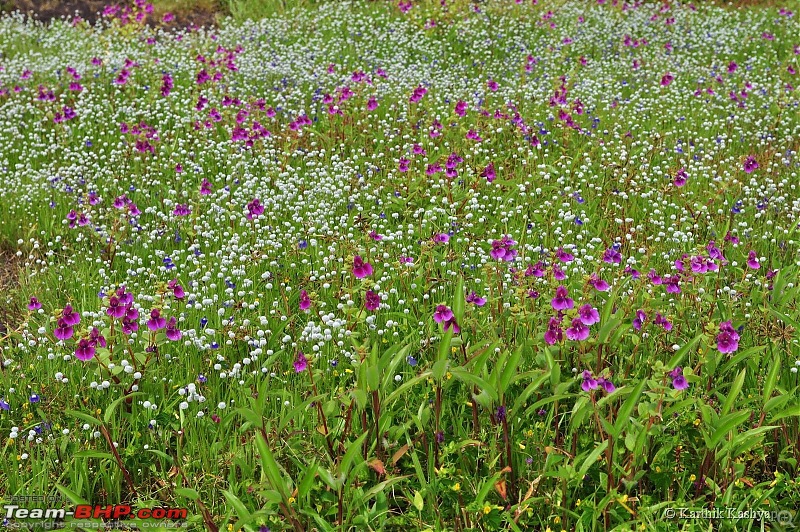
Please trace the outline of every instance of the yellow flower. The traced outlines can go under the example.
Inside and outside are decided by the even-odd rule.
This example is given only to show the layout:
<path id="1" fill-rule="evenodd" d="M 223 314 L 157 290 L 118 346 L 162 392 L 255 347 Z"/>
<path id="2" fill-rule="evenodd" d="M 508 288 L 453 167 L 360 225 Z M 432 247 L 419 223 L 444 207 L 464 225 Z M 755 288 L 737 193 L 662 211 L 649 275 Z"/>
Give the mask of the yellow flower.
<path id="1" fill-rule="evenodd" d="M 689 480 L 692 482 L 696 481 L 696 475 L 692 474 L 691 476 L 690 474 Z"/>
<path id="2" fill-rule="evenodd" d="M 561 523 L 560 522 L 560 516 L 556 516 L 554 519 L 554 523 L 557 524 Z"/>
<path id="3" fill-rule="evenodd" d="M 457 483 L 453 485 L 452 490 L 457 492 L 460 491 L 460 483 Z"/>
<path id="4" fill-rule="evenodd" d="M 655 468 L 657 473 L 660 473 L 661 471 L 661 470 L 660 466 L 658 466 Z"/>
<path id="5" fill-rule="evenodd" d="M 576 507 L 580 507 L 582 502 L 581 498 L 580 500 L 579 498 L 576 502 Z"/>
<path id="6" fill-rule="evenodd" d="M 486 504 L 483 509 L 483 513 L 488 515 L 492 511 L 492 507 L 490 505 Z"/>
<path id="7" fill-rule="evenodd" d="M 695 419 L 693 423 L 695 426 L 699 426 L 701 422 L 702 421 L 698 418 L 699 419 Z"/>
<path id="8" fill-rule="evenodd" d="M 288 503 L 291 504 L 292 504 L 297 500 L 293 497 L 289 497 L 288 499 Z"/>

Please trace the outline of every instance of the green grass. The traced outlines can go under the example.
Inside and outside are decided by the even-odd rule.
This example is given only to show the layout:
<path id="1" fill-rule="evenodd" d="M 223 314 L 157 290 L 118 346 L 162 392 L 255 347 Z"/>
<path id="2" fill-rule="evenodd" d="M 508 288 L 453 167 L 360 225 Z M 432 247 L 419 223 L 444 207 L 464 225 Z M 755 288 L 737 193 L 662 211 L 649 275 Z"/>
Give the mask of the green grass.
<path id="1" fill-rule="evenodd" d="M 191 530 L 549 530 L 709 529 L 709 520 L 669 517 L 670 508 L 789 511 L 764 521 L 764 528 L 797 519 L 800 412 L 797 365 L 799 359 L 797 161 L 800 120 L 796 75 L 797 18 L 780 17 L 776 9 L 678 8 L 661 15 L 656 4 L 634 10 L 567 2 L 485 3 L 454 1 L 447 12 L 431 0 L 401 14 L 395 3 L 230 2 L 231 20 L 210 32 L 185 32 L 180 39 L 133 24 L 114 23 L 104 31 L 58 23 L 46 28 L 1 19 L 0 126 L 0 245 L 22 254 L 19 278 L 0 300 L 15 311 L 10 337 L 1 334 L 0 396 L 10 408 L 0 410 L 0 495 L 60 495 L 66 509 L 82 503 L 188 507 Z M 586 303 L 598 312 L 587 339 L 547 341 L 557 287 L 566 287 L 575 307 L 563 312 L 562 334 Z M 106 312 L 116 291 L 130 291 L 140 313 L 135 337 Z M 67 303 L 83 315 L 73 337 L 59 344 L 53 333 Z M 106 341 L 89 361 L 76 360 L 76 350 L 94 326 Z M 184 334 L 177 342 L 145 325 L 155 308 Z M 718 343 L 728 321 L 740 332 L 739 349 L 723 354 Z M 445 165 L 453 152 L 463 157 L 453 177 L 425 172 L 429 163 Z M 504 234 L 514 239 L 515 263 L 491 256 Z M 583 370 L 613 382 L 616 390 L 583 389 Z M 762 520 L 714 520 L 721 529 L 758 530 Z M 679 294 L 654 278 L 671 276 L 685 254 Z M 271 136 L 231 141 L 239 126 L 256 133 L 255 119 Z M 372 264 L 374 273 L 362 279 L 353 275 L 356 255 Z M 159 1 L 156 14 L 188 11 L 188 3 Z M 448 306 L 461 331 L 444 330 L 439 304 Z M 83 91 L 70 90 L 67 65 L 78 69 Z M 716 270 L 689 273 L 697 257 L 713 262 Z M 345 85 L 354 94 L 340 98 L 341 116 L 323 101 L 343 95 Z M 70 211 L 88 216 L 88 224 L 69 227 Z M 78 114 L 72 121 L 53 121 L 66 105 Z M 607 292 L 591 285 L 592 273 L 611 284 Z M 689 384 L 682 391 L 673 384 L 675 367 Z M 167 97 L 160 93 L 167 72 L 175 84 Z M 429 91 L 415 104 L 409 98 L 422 83 Z M 23 309 L 32 295 L 42 303 L 42 311 Z M 750 174 L 742 166 L 750 155 L 760 166 Z M 384 298 L 376 311 L 366 307 L 374 293 Z M 197 84 L 202 69 L 221 80 Z M 758 270 L 747 266 L 751 250 L 761 260 Z M 681 167 L 688 171 L 685 186 L 674 183 Z M 617 246 L 621 263 L 602 258 Z M 625 47 L 625 35 L 650 43 Z M 302 110 L 312 123 L 293 128 Z M 463 117 L 454 109 L 457 100 L 469 103 Z M 205 401 L 187 401 L 190 385 Z M 255 198 L 265 209 L 248 219 Z M 710 258 L 716 245 L 726 259 Z M 498 177 L 486 180 L 490 162 Z M 474 290 L 486 305 L 470 302 Z M 214 9 L 208 0 L 191 8 Z M 647 315 L 638 330 L 637 310 Z"/>

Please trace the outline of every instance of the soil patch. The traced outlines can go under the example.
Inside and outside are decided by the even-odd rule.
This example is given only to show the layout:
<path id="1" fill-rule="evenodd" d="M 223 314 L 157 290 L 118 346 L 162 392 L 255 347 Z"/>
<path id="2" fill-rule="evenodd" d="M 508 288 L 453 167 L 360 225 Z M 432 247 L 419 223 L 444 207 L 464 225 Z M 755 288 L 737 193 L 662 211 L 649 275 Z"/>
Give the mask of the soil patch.
<path id="1" fill-rule="evenodd" d="M 46 23 L 54 19 L 66 18 L 71 21 L 76 15 L 92 24 L 97 20 L 105 7 L 115 2 L 108 0 L 0 0 L 0 4 L 4 11 L 18 10 Z M 154 24 L 158 23 L 168 27 L 182 28 L 206 26 L 215 26 L 222 13 L 214 2 L 203 1 L 195 2 L 189 1 L 169 3 L 156 3 L 154 12 L 148 16 L 149 23 Z M 174 20 L 166 24 L 160 22 L 163 14 L 168 11 L 174 15 Z M 170 3 L 174 9 L 168 9 Z"/>

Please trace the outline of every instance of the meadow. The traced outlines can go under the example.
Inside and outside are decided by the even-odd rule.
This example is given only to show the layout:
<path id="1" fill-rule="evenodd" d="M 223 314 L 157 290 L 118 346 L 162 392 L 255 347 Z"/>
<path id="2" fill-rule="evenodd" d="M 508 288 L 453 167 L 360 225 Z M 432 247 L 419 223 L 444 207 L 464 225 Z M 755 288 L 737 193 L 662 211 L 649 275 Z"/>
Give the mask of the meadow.
<path id="1" fill-rule="evenodd" d="M 94 25 L 78 19 L 35 22 L 18 13 L 0 17 L 0 497 L 47 496 L 67 510 L 81 503 L 188 508 L 187 529 L 208 531 L 349 530 L 782 530 L 800 526 L 799 286 L 800 202 L 800 23 L 788 4 L 735 9 L 711 3 L 525 0 L 286 3 L 269 16 L 227 18 L 210 27 L 167 28 L 173 14 L 138 0 L 106 8 Z M 730 512 L 764 512 L 736 519 Z M 702 517 L 716 508 L 726 517 Z"/>

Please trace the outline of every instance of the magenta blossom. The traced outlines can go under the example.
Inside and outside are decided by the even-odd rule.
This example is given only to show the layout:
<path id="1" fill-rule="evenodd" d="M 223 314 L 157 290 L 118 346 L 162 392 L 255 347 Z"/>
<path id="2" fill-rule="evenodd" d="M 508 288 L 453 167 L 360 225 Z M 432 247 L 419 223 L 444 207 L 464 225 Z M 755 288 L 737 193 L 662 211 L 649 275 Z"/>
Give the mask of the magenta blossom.
<path id="1" fill-rule="evenodd" d="M 454 315 L 452 311 L 448 306 L 444 305 L 438 305 L 435 310 L 433 317 L 435 322 L 440 323 L 445 323 L 450 320 L 453 319 Z"/>
<path id="2" fill-rule="evenodd" d="M 371 264 L 363 261 L 362 257 L 356 255 L 353 260 L 353 268 L 352 273 L 356 278 L 361 279 L 371 276 L 373 273 L 373 268 Z"/>
<path id="3" fill-rule="evenodd" d="M 676 187 L 683 187 L 687 182 L 688 175 L 686 172 L 685 168 L 681 168 L 676 174 L 673 182 Z"/>
<path id="4" fill-rule="evenodd" d="M 73 327 L 69 324 L 62 318 L 57 320 L 57 325 L 54 331 L 54 335 L 57 339 L 61 340 L 65 340 L 69 339 L 73 336 L 74 332 Z"/>
<path id="5" fill-rule="evenodd" d="M 379 294 L 371 290 L 368 290 L 365 295 L 365 308 L 370 311 L 374 311 L 378 309 L 380 305 L 380 298 Z"/>
<path id="6" fill-rule="evenodd" d="M 590 277 L 589 284 L 593 286 L 597 290 L 603 292 L 610 290 L 610 285 L 605 281 L 599 278 L 599 276 L 594 272 Z"/>
<path id="7" fill-rule="evenodd" d="M 181 299 L 185 297 L 185 292 L 181 285 L 179 284 L 177 279 L 173 279 L 167 283 L 167 288 L 173 292 L 173 296 L 177 299 Z"/>
<path id="8" fill-rule="evenodd" d="M 466 297 L 465 302 L 475 304 L 476 306 L 481 307 L 485 305 L 486 299 L 478 296 L 475 291 L 471 291 Z"/>
<path id="9" fill-rule="evenodd" d="M 84 338 L 79 341 L 75 351 L 75 357 L 82 361 L 87 361 L 92 359 L 95 355 L 96 350 L 94 345 L 88 339 Z"/>
<path id="10" fill-rule="evenodd" d="M 308 361 L 306 357 L 302 352 L 298 352 L 298 354 L 293 364 L 295 369 L 296 373 L 300 373 L 307 369 L 308 365 Z"/>
<path id="11" fill-rule="evenodd" d="M 735 352 L 738 348 L 738 344 L 740 337 L 737 331 L 732 326 L 730 320 L 719 324 L 719 332 L 716 338 L 717 346 L 718 350 L 722 353 L 729 354 Z"/>
<path id="12" fill-rule="evenodd" d="M 752 250 L 751 250 L 748 255 L 747 266 L 752 269 L 756 270 L 760 268 L 760 264 L 757 258 L 756 252 Z"/>
<path id="13" fill-rule="evenodd" d="M 252 220 L 257 217 L 263 214 L 265 209 L 258 199 L 253 199 L 247 204 L 247 208 L 248 212 L 246 216 L 248 220 Z"/>
<path id="14" fill-rule="evenodd" d="M 311 300 L 306 290 L 301 290 L 300 295 L 299 306 L 300 310 L 304 311 L 310 308 L 311 304 Z"/>
<path id="15" fill-rule="evenodd" d="M 578 315 L 580 320 L 584 325 L 589 326 L 599 322 L 600 318 L 599 312 L 593 307 L 589 304 L 584 304 L 578 311 Z"/>
<path id="16" fill-rule="evenodd" d="M 590 331 L 588 327 L 582 322 L 580 318 L 575 318 L 572 322 L 570 327 L 566 331 L 566 335 L 569 340 L 580 341 L 586 340 L 589 336 Z"/>
<path id="17" fill-rule="evenodd" d="M 563 331 L 561 325 L 561 319 L 557 317 L 550 317 L 548 324 L 548 328 L 544 335 L 545 340 L 550 346 L 563 340 Z"/>
<path id="18" fill-rule="evenodd" d="M 448 234 L 444 233 L 439 233 L 435 235 L 434 234 L 433 241 L 439 244 L 444 244 L 448 243 L 450 238 Z"/>
<path id="19" fill-rule="evenodd" d="M 746 173 L 751 173 L 760 167 L 754 156 L 753 155 L 748 156 L 743 165 L 743 168 Z"/>
<path id="20" fill-rule="evenodd" d="M 81 320 L 80 315 L 72 309 L 71 305 L 66 305 L 62 312 L 61 317 L 67 325 L 74 326 L 79 324 Z"/>
<path id="21" fill-rule="evenodd" d="M 568 292 L 567 288 L 562 285 L 558 285 L 555 296 L 551 301 L 552 308 L 556 310 L 566 310 L 574 308 L 574 300 L 568 297 Z"/>
<path id="22" fill-rule="evenodd" d="M 156 308 L 151 310 L 150 317 L 146 324 L 149 330 L 154 331 L 160 330 L 166 327 L 167 323 L 166 319 L 161 316 L 160 310 Z"/>
<path id="23" fill-rule="evenodd" d="M 32 310 L 31 311 L 40 309 L 42 306 L 41 304 L 36 297 L 32 296 L 31 295 L 29 302 L 27 306 L 28 310 Z"/>
<path id="24" fill-rule="evenodd" d="M 689 386 L 687 381 L 683 374 L 682 368 L 679 366 L 674 369 L 667 374 L 672 380 L 672 385 L 674 389 L 679 390 L 686 390 Z"/>
<path id="25" fill-rule="evenodd" d="M 181 339 L 182 335 L 181 331 L 177 327 L 177 321 L 175 317 L 171 317 L 166 326 L 166 337 L 171 341 L 177 341 Z"/>
<path id="26" fill-rule="evenodd" d="M 581 386 L 582 390 L 587 392 L 598 388 L 598 382 L 593 376 L 591 372 L 586 369 L 582 374 L 582 378 L 583 380 Z"/>

